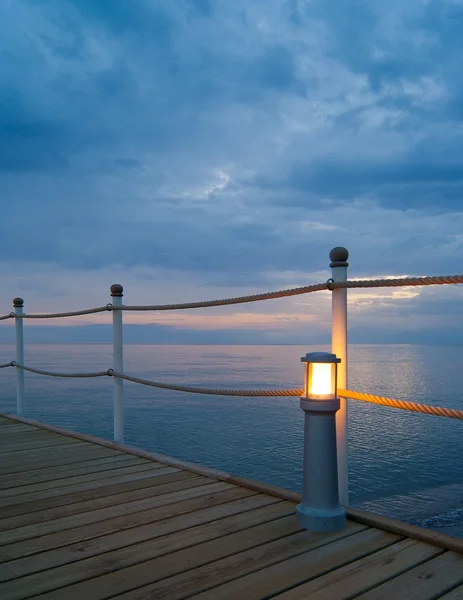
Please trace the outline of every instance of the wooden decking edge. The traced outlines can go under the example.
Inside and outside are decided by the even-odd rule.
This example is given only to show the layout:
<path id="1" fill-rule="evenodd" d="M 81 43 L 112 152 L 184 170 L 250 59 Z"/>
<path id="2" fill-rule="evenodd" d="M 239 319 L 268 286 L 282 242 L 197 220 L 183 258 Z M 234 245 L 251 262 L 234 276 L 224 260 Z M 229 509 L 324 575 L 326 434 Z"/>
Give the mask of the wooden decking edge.
<path id="1" fill-rule="evenodd" d="M 213 478 L 296 503 L 301 502 L 301 494 L 269 484 L 236 476 L 224 471 L 201 465 L 154 452 L 149 452 L 138 448 L 82 433 L 71 431 L 15 415 L 0 413 L 1 417 L 50 431 L 59 434 L 90 442 L 112 449 L 159 462 L 204 476 Z M 412 525 L 387 517 L 348 507 L 346 511 L 348 518 L 354 521 L 391 532 L 463 554 L 463 539 L 456 538 Z"/>

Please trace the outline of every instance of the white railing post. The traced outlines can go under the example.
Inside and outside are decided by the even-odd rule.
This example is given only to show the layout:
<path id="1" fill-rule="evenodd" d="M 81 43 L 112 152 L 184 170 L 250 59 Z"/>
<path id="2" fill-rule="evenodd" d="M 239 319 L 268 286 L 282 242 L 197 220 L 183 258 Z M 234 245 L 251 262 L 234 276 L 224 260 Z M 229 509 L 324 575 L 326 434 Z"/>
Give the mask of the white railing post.
<path id="1" fill-rule="evenodd" d="M 124 441 L 124 417 L 123 394 L 123 380 L 114 376 L 114 441 L 121 443 Z M 123 372 L 123 319 L 122 310 L 113 310 L 113 368 L 115 372 Z M 123 287 L 119 284 L 113 284 L 110 288 L 113 306 L 122 306 Z"/>
<path id="2" fill-rule="evenodd" d="M 13 299 L 13 303 L 15 318 L 15 342 L 16 346 L 15 357 L 16 362 L 22 365 L 24 364 L 24 348 L 23 325 L 23 318 L 18 315 L 23 315 L 24 300 L 18 297 Z M 24 413 L 24 371 L 16 366 L 16 373 L 17 389 L 16 393 L 17 405 L 17 414 L 22 417 Z"/>
<path id="3" fill-rule="evenodd" d="M 347 389 L 348 354 L 347 349 L 347 289 L 341 288 L 332 290 L 332 352 L 341 360 L 338 371 L 338 388 Z M 345 506 L 349 506 L 348 475 L 348 407 L 346 398 L 341 398 L 340 410 L 336 414 L 339 496 L 340 503 Z M 342 282 L 347 281 L 347 273 L 349 252 L 346 248 L 336 247 L 331 250 L 330 254 L 332 273 L 333 282 Z"/>

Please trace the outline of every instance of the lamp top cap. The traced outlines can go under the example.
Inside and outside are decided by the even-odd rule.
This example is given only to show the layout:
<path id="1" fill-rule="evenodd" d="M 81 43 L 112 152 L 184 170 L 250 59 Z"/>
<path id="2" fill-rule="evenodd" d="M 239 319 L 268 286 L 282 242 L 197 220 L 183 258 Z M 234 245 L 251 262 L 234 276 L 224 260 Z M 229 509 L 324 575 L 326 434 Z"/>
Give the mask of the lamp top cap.
<path id="1" fill-rule="evenodd" d="M 307 354 L 301 358 L 301 362 L 312 363 L 340 363 L 342 359 L 337 358 L 336 354 L 325 352 L 312 352 Z"/>
<path id="2" fill-rule="evenodd" d="M 331 267 L 342 266 L 349 266 L 347 261 L 349 257 L 349 253 L 347 249 L 343 247 L 336 247 L 331 250 L 329 257 L 331 261 Z"/>
<path id="3" fill-rule="evenodd" d="M 110 289 L 111 295 L 111 296 L 115 297 L 116 296 L 122 296 L 123 294 L 123 286 L 119 284 L 113 284 Z"/>

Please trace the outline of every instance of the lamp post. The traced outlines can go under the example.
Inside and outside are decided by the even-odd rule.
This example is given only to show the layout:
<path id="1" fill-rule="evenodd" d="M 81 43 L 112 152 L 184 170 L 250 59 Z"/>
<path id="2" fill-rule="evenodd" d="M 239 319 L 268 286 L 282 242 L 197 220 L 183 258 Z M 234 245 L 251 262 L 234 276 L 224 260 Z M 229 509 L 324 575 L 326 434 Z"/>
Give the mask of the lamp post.
<path id="1" fill-rule="evenodd" d="M 298 526 L 311 531 L 336 531 L 344 528 L 346 520 L 345 510 L 339 502 L 336 432 L 336 423 L 335 416 L 340 407 L 340 400 L 337 396 L 337 368 L 340 361 L 335 354 L 323 352 L 307 353 L 301 360 L 305 364 L 304 389 L 300 404 L 305 413 L 304 434 L 303 501 L 296 507 L 296 518 Z"/>

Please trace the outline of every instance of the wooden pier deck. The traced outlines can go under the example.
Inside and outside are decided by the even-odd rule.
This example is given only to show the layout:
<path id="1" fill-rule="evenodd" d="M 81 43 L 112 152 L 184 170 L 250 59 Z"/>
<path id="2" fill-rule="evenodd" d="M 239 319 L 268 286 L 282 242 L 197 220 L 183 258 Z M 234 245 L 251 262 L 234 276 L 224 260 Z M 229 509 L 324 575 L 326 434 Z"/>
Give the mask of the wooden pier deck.
<path id="1" fill-rule="evenodd" d="M 376 516 L 351 510 L 345 531 L 320 535 L 297 529 L 294 513 L 298 495 L 208 469 L 106 442 L 3 416 L 0 420 L 0 599 L 7 600 L 31 598 L 69 600 L 99 600 L 110 598 L 129 600 L 194 598 L 203 600 L 306 599 L 423 600 L 440 598 L 448 600 L 463 599 L 463 540 L 447 537 Z"/>

